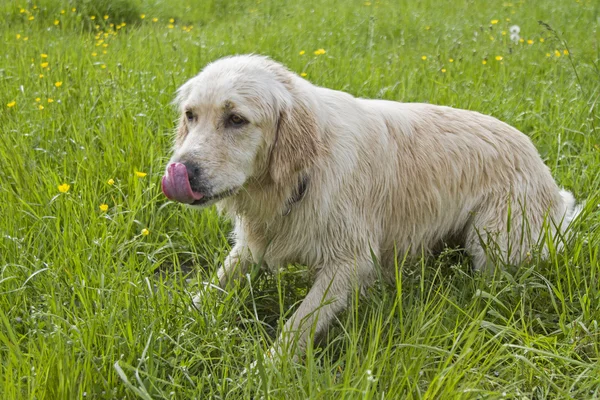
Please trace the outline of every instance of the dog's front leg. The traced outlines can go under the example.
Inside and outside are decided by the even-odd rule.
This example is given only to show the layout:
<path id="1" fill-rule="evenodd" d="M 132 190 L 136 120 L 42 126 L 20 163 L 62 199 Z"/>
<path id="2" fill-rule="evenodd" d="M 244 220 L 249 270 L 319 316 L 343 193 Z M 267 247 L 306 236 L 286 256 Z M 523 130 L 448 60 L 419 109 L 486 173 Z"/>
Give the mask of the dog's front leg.
<path id="1" fill-rule="evenodd" d="M 217 274 L 219 285 L 221 288 L 225 289 L 234 282 L 245 276 L 251 264 L 251 260 L 248 248 L 244 243 L 238 242 L 232 249 L 224 261 L 223 265 L 218 269 Z"/>
<path id="2" fill-rule="evenodd" d="M 372 282 L 371 266 L 367 263 L 362 265 L 350 264 L 331 266 L 320 270 L 311 289 L 297 310 L 286 323 L 280 336 L 269 352 L 269 356 L 282 355 L 285 351 L 295 356 L 303 353 L 306 349 L 311 332 L 314 331 L 315 337 L 325 332 L 337 314 L 343 311 L 348 307 L 349 299 L 354 292 L 358 293 Z"/>

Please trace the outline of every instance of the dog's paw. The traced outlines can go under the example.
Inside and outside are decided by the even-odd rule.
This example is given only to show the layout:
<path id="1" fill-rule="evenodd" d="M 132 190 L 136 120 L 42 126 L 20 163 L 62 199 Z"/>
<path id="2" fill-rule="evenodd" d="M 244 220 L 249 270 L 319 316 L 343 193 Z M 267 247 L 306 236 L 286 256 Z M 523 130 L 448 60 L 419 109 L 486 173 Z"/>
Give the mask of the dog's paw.
<path id="1" fill-rule="evenodd" d="M 226 294 L 227 292 L 219 286 L 213 283 L 209 282 L 200 282 L 201 289 L 192 296 L 192 303 L 190 307 L 189 306 L 190 311 L 196 310 L 200 311 L 205 308 L 204 306 L 205 300 L 206 295 L 207 297 L 208 292 L 217 290 Z"/>

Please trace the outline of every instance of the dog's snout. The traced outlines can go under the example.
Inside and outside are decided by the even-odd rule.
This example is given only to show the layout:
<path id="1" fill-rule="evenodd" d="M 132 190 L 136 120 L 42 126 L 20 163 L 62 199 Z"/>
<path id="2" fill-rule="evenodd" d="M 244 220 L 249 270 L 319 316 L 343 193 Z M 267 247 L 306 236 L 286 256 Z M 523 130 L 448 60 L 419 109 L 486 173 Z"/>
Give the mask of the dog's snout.
<path id="1" fill-rule="evenodd" d="M 200 191 L 204 189 L 202 169 L 199 164 L 190 161 L 186 161 L 182 163 L 186 168 L 191 188 L 196 191 Z"/>

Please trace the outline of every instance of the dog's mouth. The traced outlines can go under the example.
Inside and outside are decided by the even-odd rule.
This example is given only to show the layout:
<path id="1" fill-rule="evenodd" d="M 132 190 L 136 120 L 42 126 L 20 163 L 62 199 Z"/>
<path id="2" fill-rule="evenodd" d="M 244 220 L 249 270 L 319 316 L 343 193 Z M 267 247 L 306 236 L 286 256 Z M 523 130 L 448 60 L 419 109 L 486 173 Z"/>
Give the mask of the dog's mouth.
<path id="1" fill-rule="evenodd" d="M 161 182 L 162 190 L 166 197 L 172 200 L 191 205 L 203 205 L 232 195 L 236 193 L 238 189 L 231 189 L 223 191 L 217 194 L 207 194 L 194 191 L 191 187 L 186 166 L 181 163 L 171 163 L 167 168 L 166 175 L 164 175 Z"/>

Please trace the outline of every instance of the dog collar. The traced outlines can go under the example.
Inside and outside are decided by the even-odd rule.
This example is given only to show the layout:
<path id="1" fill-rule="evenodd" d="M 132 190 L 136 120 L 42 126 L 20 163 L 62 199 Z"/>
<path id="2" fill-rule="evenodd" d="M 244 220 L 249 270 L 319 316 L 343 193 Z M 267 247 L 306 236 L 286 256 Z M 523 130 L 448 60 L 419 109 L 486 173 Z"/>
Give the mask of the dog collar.
<path id="1" fill-rule="evenodd" d="M 300 178 L 297 189 L 292 196 L 287 201 L 287 207 L 285 211 L 281 216 L 286 216 L 290 213 L 293 206 L 303 200 L 306 194 L 308 188 L 309 180 L 309 176 L 304 175 Z"/>

